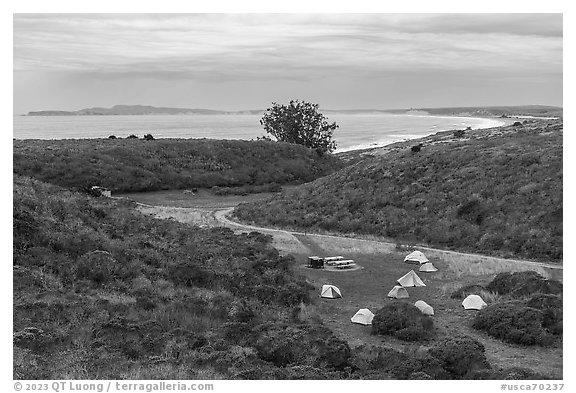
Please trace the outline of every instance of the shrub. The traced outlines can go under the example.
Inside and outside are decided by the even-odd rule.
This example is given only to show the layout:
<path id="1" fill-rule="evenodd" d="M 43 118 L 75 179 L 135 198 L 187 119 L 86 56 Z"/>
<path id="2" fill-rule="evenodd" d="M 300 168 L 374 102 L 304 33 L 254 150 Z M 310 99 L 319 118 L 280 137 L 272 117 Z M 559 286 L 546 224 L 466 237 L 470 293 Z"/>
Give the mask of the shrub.
<path id="1" fill-rule="evenodd" d="M 552 334 L 557 335 L 561 335 L 563 332 L 563 302 L 561 297 L 555 295 L 541 294 L 536 294 L 527 302 L 527 306 L 541 310 L 543 312 L 542 321 L 542 327 Z"/>
<path id="2" fill-rule="evenodd" d="M 138 137 L 136 135 L 132 134 L 128 136 L 127 139 L 138 139 Z"/>
<path id="3" fill-rule="evenodd" d="M 156 139 L 150 134 L 145 134 L 143 137 L 143 139 L 148 141 Z"/>
<path id="4" fill-rule="evenodd" d="M 312 342 L 311 351 L 315 357 L 315 361 L 314 363 L 316 367 L 326 368 L 343 369 L 348 366 L 348 362 L 351 356 L 351 352 L 347 342 L 340 339 L 332 335 L 327 337 L 318 339 Z"/>
<path id="5" fill-rule="evenodd" d="M 536 272 L 532 271 L 514 272 L 515 273 L 506 272 L 498 274 L 486 287 L 489 291 L 495 292 L 501 295 L 509 295 L 513 297 L 521 297 L 535 293 L 554 294 L 558 295 L 562 293 L 563 284 L 555 280 L 548 280 Z"/>
<path id="6" fill-rule="evenodd" d="M 452 293 L 450 297 L 454 299 L 463 299 L 467 297 L 467 296 L 471 294 L 480 295 L 481 291 L 485 291 L 485 287 L 479 284 L 473 284 L 471 285 L 464 286 L 457 290 Z"/>
<path id="7" fill-rule="evenodd" d="M 459 138 L 464 137 L 465 133 L 465 130 L 455 130 L 453 133 L 454 137 Z"/>
<path id="8" fill-rule="evenodd" d="M 444 369 L 454 377 L 459 378 L 464 378 L 469 374 L 475 371 L 485 369 L 491 368 L 485 356 L 485 348 L 481 343 L 468 336 L 457 336 L 446 338 L 437 344 L 429 350 L 429 354 L 440 361 Z"/>
<path id="9" fill-rule="evenodd" d="M 79 279 L 85 279 L 90 280 L 98 284 L 103 284 L 111 280 L 118 269 L 119 265 L 109 252 L 97 250 L 85 254 L 79 258 L 75 266 L 75 276 Z"/>
<path id="10" fill-rule="evenodd" d="M 114 135 L 111 135 L 107 138 L 110 139 L 116 139 L 118 138 Z"/>
<path id="11" fill-rule="evenodd" d="M 414 153 L 420 152 L 423 146 L 422 144 L 417 144 L 419 145 L 415 145 L 411 147 L 411 151 Z"/>
<path id="12" fill-rule="evenodd" d="M 491 305 L 479 311 L 474 320 L 472 326 L 476 329 L 485 331 L 490 335 L 506 342 L 527 345 L 536 345 L 548 346 L 552 344 L 555 339 L 542 327 L 543 312 L 534 308 L 528 307 L 521 301 L 508 301 Z"/>
<path id="13" fill-rule="evenodd" d="M 372 322 L 372 334 L 385 335 L 391 335 L 399 339 L 407 341 L 412 341 L 427 340 L 433 327 L 433 321 L 429 316 L 423 315 L 419 309 L 412 304 L 401 302 L 395 302 L 387 305 L 377 311 Z"/>

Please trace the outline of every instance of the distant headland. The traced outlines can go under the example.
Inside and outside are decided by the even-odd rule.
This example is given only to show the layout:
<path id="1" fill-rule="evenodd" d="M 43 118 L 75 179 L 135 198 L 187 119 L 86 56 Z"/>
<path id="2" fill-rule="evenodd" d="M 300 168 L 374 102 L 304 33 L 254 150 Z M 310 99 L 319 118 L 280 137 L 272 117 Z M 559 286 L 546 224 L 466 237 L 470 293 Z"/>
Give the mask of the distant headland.
<path id="1" fill-rule="evenodd" d="M 332 109 L 322 110 L 326 113 L 359 114 L 373 113 L 392 114 L 430 115 L 457 116 L 490 117 L 527 116 L 546 116 L 563 117 L 563 107 L 536 105 L 525 105 L 523 106 L 500 106 L 466 107 L 424 108 L 389 109 L 346 109 L 336 110 Z M 237 111 L 227 111 L 207 109 L 174 108 L 168 107 L 158 107 L 143 105 L 116 105 L 110 108 L 98 107 L 87 108 L 75 111 L 49 110 L 27 112 L 27 116 L 73 116 L 124 115 L 227 115 L 250 114 L 257 115 L 263 113 L 263 109 Z"/>

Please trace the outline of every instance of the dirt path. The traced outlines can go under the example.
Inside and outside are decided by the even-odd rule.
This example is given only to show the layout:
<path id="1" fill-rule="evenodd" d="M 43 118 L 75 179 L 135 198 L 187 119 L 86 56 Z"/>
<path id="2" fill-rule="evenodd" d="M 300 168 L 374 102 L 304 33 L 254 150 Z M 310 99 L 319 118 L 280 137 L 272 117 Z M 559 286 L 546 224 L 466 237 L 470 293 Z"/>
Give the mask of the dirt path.
<path id="1" fill-rule="evenodd" d="M 455 264 L 465 265 L 469 264 L 496 265 L 502 265 L 508 270 L 514 270 L 513 265 L 521 266 L 523 269 L 530 268 L 540 271 L 549 271 L 549 270 L 558 271 L 560 276 L 564 266 L 557 264 L 550 264 L 539 262 L 514 259 L 508 259 L 489 256 L 479 254 L 467 253 L 417 246 L 418 249 L 426 252 L 429 257 L 435 257 L 446 261 Z M 396 244 L 394 243 L 361 239 L 339 236 L 308 233 L 273 229 L 239 223 L 231 220 L 228 217 L 234 208 L 227 208 L 215 212 L 214 218 L 226 226 L 244 230 L 259 231 L 273 234 L 282 232 L 283 236 L 291 235 L 300 241 L 309 237 L 316 238 L 321 238 L 325 240 L 335 240 L 338 242 L 346 244 L 353 243 L 358 247 L 375 247 L 384 249 L 388 251 L 396 248 Z M 546 274 L 550 276 L 550 271 Z"/>

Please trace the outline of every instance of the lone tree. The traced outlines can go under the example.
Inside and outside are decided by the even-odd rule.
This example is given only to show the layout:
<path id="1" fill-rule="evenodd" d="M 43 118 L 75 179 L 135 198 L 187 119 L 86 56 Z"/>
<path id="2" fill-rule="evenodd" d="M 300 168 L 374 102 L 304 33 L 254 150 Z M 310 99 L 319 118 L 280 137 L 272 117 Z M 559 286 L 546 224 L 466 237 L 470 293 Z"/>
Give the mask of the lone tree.
<path id="1" fill-rule="evenodd" d="M 319 155 L 332 152 L 336 147 L 336 143 L 332 138 L 333 131 L 339 127 L 336 123 L 328 123 L 327 119 L 323 114 L 318 111 L 318 104 L 314 104 L 303 101 L 291 100 L 288 105 L 280 105 L 274 102 L 272 107 L 267 109 L 260 122 L 266 132 L 272 135 L 279 141 L 300 144 L 316 150 Z"/>

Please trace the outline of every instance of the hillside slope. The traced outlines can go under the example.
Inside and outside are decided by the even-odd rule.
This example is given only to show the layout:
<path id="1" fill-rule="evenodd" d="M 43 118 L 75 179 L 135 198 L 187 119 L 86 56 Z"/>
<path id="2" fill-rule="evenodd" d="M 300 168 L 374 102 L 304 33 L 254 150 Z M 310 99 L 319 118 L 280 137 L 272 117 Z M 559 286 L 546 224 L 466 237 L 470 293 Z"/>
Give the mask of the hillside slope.
<path id="1" fill-rule="evenodd" d="M 234 212 L 239 219 L 262 225 L 374 235 L 412 242 L 419 242 L 450 249 L 478 252 L 507 257 L 512 256 L 544 260 L 557 261 L 562 258 L 562 135 L 563 125 L 561 121 L 531 121 L 524 124 L 489 130 L 472 131 L 459 138 L 447 138 L 447 133 L 424 139 L 425 143 L 420 152 L 414 152 L 407 144 L 366 154 L 364 159 L 331 175 L 282 194 L 264 203 L 239 205 Z"/>
<path id="2" fill-rule="evenodd" d="M 319 324 L 300 321 L 297 313 L 299 305 L 307 303 L 310 286 L 290 270 L 291 257 L 282 257 L 269 244 L 270 239 L 259 233 L 236 235 L 226 228 L 200 229 L 168 220 L 159 220 L 137 213 L 132 202 L 91 197 L 26 178 L 14 176 L 13 303 L 14 379 L 193 379 L 338 378 L 350 355 L 348 345 Z"/>
<path id="3" fill-rule="evenodd" d="M 15 174 L 27 176 L 72 189 L 82 189 L 96 185 L 109 188 L 115 192 L 127 192 L 221 186 L 230 187 L 247 186 L 259 186 L 269 184 L 296 184 L 311 181 L 343 167 L 338 159 L 329 155 L 319 157 L 315 152 L 300 145 L 261 141 L 191 139 L 164 139 L 147 141 L 136 139 L 86 139 L 82 140 L 13 140 L 13 170 Z"/>

